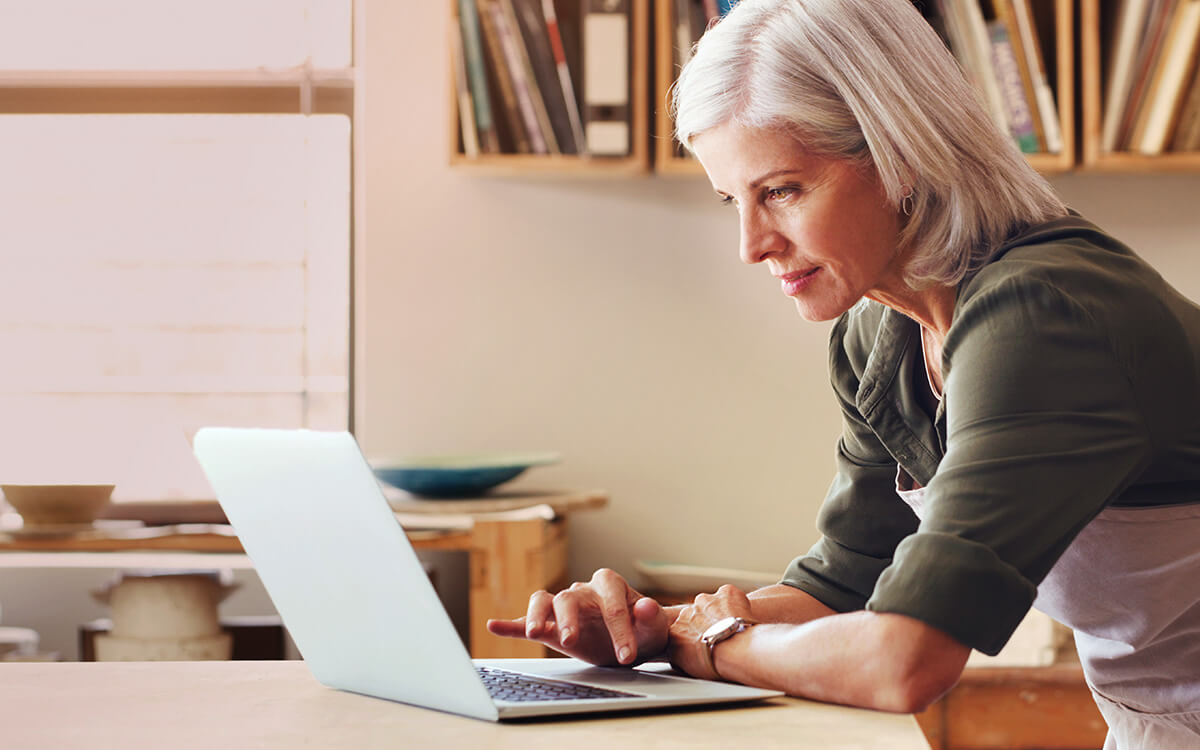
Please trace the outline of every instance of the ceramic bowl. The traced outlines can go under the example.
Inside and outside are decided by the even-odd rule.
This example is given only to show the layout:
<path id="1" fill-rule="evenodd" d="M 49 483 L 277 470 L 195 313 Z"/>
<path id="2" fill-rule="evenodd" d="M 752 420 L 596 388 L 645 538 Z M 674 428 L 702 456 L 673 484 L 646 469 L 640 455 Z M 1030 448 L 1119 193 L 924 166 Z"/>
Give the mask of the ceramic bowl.
<path id="1" fill-rule="evenodd" d="M 416 495 L 434 498 L 459 498 L 479 496 L 500 485 L 515 478 L 531 467 L 557 462 L 560 458 L 558 454 L 540 453 L 536 454 L 455 455 L 404 458 L 393 461 L 371 461 L 374 474 L 383 482 Z"/>
<path id="2" fill-rule="evenodd" d="M 0 488 L 8 502 L 21 517 L 26 527 L 83 525 L 91 524 L 108 506 L 115 486 L 111 484 L 73 484 L 49 485 L 0 484 Z"/>

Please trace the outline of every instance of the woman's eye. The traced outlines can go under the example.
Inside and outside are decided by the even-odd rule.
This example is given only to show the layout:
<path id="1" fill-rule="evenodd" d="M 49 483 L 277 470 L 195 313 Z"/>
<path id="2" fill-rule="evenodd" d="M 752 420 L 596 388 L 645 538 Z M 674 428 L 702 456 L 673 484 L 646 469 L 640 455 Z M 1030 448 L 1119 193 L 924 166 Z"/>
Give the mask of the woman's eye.
<path id="1" fill-rule="evenodd" d="M 724 195 L 726 196 L 720 196 L 720 204 L 724 206 L 729 206 L 736 205 L 736 202 L 732 196 Z"/>
<path id="2" fill-rule="evenodd" d="M 795 192 L 793 188 L 782 187 L 780 188 L 771 188 L 766 191 L 767 199 L 777 201 L 787 199 Z"/>

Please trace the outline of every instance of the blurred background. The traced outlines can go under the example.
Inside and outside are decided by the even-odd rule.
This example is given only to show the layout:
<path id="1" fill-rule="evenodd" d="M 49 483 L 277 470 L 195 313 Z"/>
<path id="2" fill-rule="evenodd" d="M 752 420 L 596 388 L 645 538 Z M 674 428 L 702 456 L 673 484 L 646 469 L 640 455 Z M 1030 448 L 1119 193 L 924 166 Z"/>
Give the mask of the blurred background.
<path id="1" fill-rule="evenodd" d="M 571 516 L 570 576 L 583 579 L 601 565 L 637 578 L 632 561 L 648 559 L 776 572 L 815 541 L 814 517 L 831 477 L 839 421 L 826 374 L 828 325 L 802 322 L 766 270 L 738 262 L 736 216 L 718 205 L 703 177 L 484 176 L 452 169 L 445 42 L 450 18 L 443 4 L 365 0 L 365 37 L 352 126 L 334 95 L 320 117 L 233 126 L 176 167 L 196 176 L 182 186 L 160 181 L 162 160 L 130 156 L 121 145 L 197 141 L 197 132 L 140 122 L 87 146 L 25 115 L 0 115 L 0 323 L 0 340 L 11 346 L 0 381 L 0 467 L 6 480 L 61 470 L 86 481 L 116 478 L 116 501 L 202 495 L 206 491 L 187 450 L 187 433 L 204 422 L 253 423 L 270 417 L 335 430 L 350 421 L 368 456 L 524 450 L 558 450 L 561 462 L 526 473 L 517 487 L 605 489 L 608 507 Z M 1135 248 L 1189 296 L 1200 300 L 1200 175 L 1065 175 L 1051 179 L 1074 208 Z M 88 593 L 110 579 L 113 571 L 33 570 L 0 568 L 0 622 L 38 629 L 44 648 L 75 657 L 77 626 L 106 612 Z M 89 350 L 55 334 L 67 318 L 75 326 L 153 322 L 149 347 L 111 334 Z M 238 588 L 221 607 L 229 615 L 271 611 L 252 572 L 237 571 Z M 85 409 L 60 393 L 116 377 L 118 396 Z M 197 358 L 201 376 L 146 386 L 190 356 Z M 231 310 L 259 317 L 258 334 L 229 334 Z M 96 237 L 124 251 L 101 263 L 79 248 Z M 438 559 L 441 584 L 466 578 L 461 560 Z M 278 167 L 304 160 L 303 174 L 278 180 Z M 17 4 L 2 0 L 0 34 L 17 34 L 3 16 Z M 179 419 L 162 419 L 166 402 L 186 405 Z M 50 317 L 31 328 L 29 309 Z M 167 333 L 189 329 L 186 345 Z M 244 392 L 273 394 L 248 404 Z M 207 357 L 233 370 L 209 369 Z M 53 265 L 33 263 L 60 252 Z"/>

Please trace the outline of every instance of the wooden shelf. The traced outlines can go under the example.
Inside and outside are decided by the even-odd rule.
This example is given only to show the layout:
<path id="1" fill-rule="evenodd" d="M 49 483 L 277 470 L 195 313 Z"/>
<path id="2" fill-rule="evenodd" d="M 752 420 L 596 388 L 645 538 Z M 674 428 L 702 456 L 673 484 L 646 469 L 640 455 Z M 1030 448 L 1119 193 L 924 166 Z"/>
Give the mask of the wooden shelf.
<path id="1" fill-rule="evenodd" d="M 1200 172 L 1200 152 L 1170 153 L 1152 157 L 1128 152 L 1102 153 L 1100 147 L 1104 53 L 1100 43 L 1117 9 L 1117 0 L 1080 0 L 1077 17 L 1074 0 L 1055 0 L 1051 3 L 1033 2 L 1051 83 L 1054 88 L 1064 146 L 1059 154 L 1027 154 L 1028 162 L 1042 174 L 1056 174 L 1070 171 L 1143 173 Z M 662 175 L 703 175 L 702 167 L 691 157 L 677 153 L 667 103 L 668 93 L 678 71 L 675 63 L 674 4 L 673 0 L 630 0 L 632 17 L 631 78 L 631 153 L 625 158 L 562 155 L 492 154 L 471 158 L 459 152 L 450 154 L 453 168 L 491 175 L 585 175 L 623 177 L 647 174 L 650 170 Z M 458 144 L 458 123 L 455 99 L 450 97 L 451 144 Z M 1076 62 L 1076 17 L 1078 21 L 1080 56 Z M 455 25 L 457 21 L 457 3 L 451 0 Z M 649 62 L 652 43 L 654 54 L 653 70 Z M 653 1 L 654 25 L 649 21 Z M 1077 122 L 1077 96 L 1081 104 Z M 1076 95 L 1076 72 L 1080 91 Z"/>
<path id="2" fill-rule="evenodd" d="M 1102 134 L 1103 111 L 1102 93 L 1107 60 L 1101 43 L 1102 29 L 1107 29 L 1118 10 L 1116 0 L 1080 0 L 1080 51 L 1082 120 L 1081 127 L 1082 168 L 1089 171 L 1106 172 L 1200 172 L 1200 152 L 1169 152 L 1154 157 L 1128 152 L 1103 152 L 1102 147 Z"/>
<path id="3" fill-rule="evenodd" d="M 571 174 L 605 177 L 627 177 L 647 174 L 650 170 L 648 154 L 633 154 L 628 157 L 594 157 L 574 155 L 500 154 L 481 154 L 474 158 L 461 153 L 452 153 L 449 164 L 454 168 L 485 175 L 508 176 L 562 175 Z"/>
<path id="4" fill-rule="evenodd" d="M 449 162 L 454 169 L 488 175 L 508 176 L 555 175 L 624 177 L 648 174 L 651 169 L 648 135 L 649 131 L 648 101 L 650 80 L 649 57 L 650 42 L 649 7 L 650 0 L 630 0 L 630 154 L 622 157 L 552 154 L 481 154 L 475 157 L 468 156 L 459 149 L 460 130 L 457 100 L 453 93 L 456 89 L 452 59 L 448 84 L 450 108 L 449 125 L 451 151 Z M 448 0 L 451 7 L 451 33 L 458 30 L 458 0 Z"/>
<path id="5" fill-rule="evenodd" d="M 654 98 L 655 124 L 655 171 L 660 174 L 695 175 L 704 174 L 699 162 L 689 156 L 681 156 L 676 153 L 678 145 L 674 138 L 674 126 L 668 110 L 668 94 L 678 74 L 675 55 L 675 16 L 673 0 L 655 0 L 655 94 Z"/>
<path id="6" fill-rule="evenodd" d="M 1042 30 L 1043 40 L 1054 41 L 1052 45 L 1043 44 L 1048 72 L 1052 72 L 1063 138 L 1063 150 L 1057 154 L 1031 154 L 1026 156 L 1033 167 L 1044 174 L 1070 171 L 1075 164 L 1074 45 L 1073 0 L 1054 0 L 1053 11 L 1054 29 L 1047 38 L 1047 29 Z M 677 155 L 673 135 L 673 126 L 666 105 L 667 94 L 677 75 L 673 35 L 674 13 L 672 0 L 656 0 L 656 94 L 655 101 L 657 146 L 655 158 L 655 171 L 664 174 L 703 174 L 702 168 L 694 158 Z"/>

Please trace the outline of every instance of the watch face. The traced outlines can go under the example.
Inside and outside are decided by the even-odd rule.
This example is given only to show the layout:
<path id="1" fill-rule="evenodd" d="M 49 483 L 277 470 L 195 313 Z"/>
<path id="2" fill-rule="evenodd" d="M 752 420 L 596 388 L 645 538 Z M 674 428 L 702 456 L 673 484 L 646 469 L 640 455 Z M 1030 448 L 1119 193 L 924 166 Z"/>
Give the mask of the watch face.
<path id="1" fill-rule="evenodd" d="M 742 626 L 742 622 L 740 618 L 734 617 L 726 617 L 710 626 L 701 636 L 701 640 L 707 643 L 717 642 L 740 630 Z"/>

